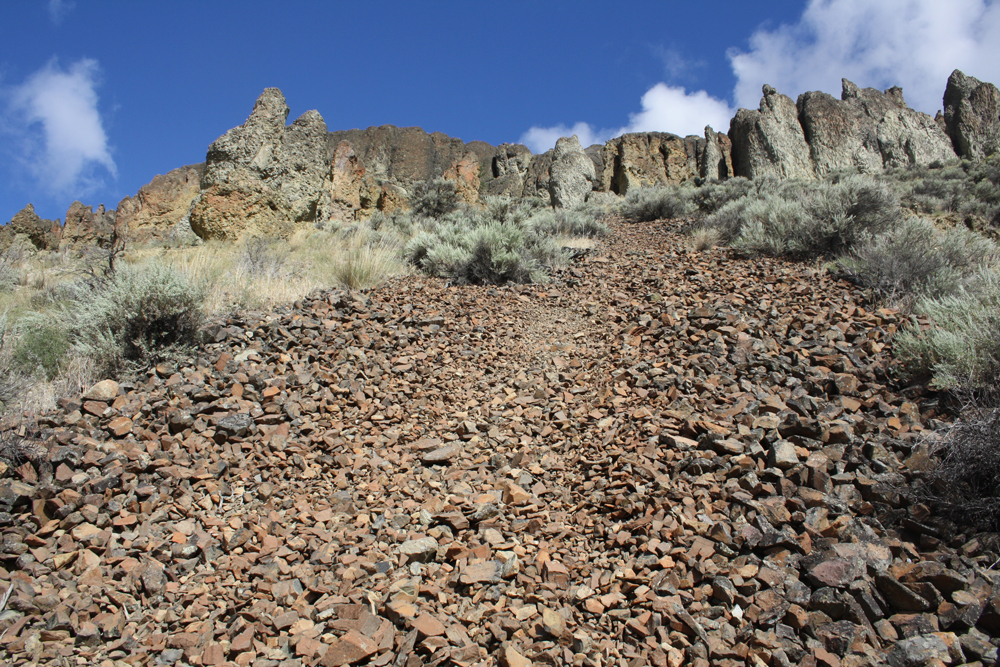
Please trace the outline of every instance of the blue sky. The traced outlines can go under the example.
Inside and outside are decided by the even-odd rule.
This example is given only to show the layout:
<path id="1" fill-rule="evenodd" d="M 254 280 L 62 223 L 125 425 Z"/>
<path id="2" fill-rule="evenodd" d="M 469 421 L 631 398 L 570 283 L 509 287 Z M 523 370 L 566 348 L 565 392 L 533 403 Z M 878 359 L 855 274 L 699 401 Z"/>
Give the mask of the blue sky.
<path id="1" fill-rule="evenodd" d="M 380 2 L 115 2 L 99 0 L 20 0 L 0 5 L 0 220 L 7 221 L 29 201 L 44 218 L 62 218 L 73 199 L 110 208 L 160 173 L 203 160 L 208 145 L 227 130 L 242 123 L 264 87 L 279 86 L 291 107 L 290 121 L 308 109 L 319 109 L 331 130 L 386 124 L 421 127 L 469 140 L 527 143 L 534 151 L 545 150 L 561 135 L 576 132 L 586 146 L 624 131 L 655 130 L 698 135 L 706 123 L 724 132 L 736 107 L 757 107 L 763 82 L 793 97 L 817 88 L 838 96 L 843 75 L 864 86 L 902 85 L 910 105 L 933 114 L 939 107 L 948 74 L 956 67 L 982 79 L 1000 83 L 1000 0 L 781 0 L 636 1 Z"/>

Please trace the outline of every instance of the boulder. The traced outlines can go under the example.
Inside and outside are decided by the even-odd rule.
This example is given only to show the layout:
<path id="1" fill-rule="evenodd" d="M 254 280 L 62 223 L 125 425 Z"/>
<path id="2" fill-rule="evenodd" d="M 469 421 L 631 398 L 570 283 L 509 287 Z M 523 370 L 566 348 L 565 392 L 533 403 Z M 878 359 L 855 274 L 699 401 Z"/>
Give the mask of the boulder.
<path id="1" fill-rule="evenodd" d="M 85 206 L 78 201 L 74 201 L 68 209 L 59 244 L 59 250 L 79 250 L 87 246 L 109 247 L 115 227 L 116 215 L 116 210 L 106 211 L 103 204 L 99 205 L 96 211 L 90 206 Z"/>
<path id="2" fill-rule="evenodd" d="M 194 201 L 198 197 L 201 179 L 205 169 L 205 163 L 179 167 L 163 175 L 158 175 L 149 183 L 140 188 L 136 196 L 124 198 L 117 207 L 117 222 L 120 228 L 124 230 L 130 241 L 144 241 L 154 238 L 161 239 L 169 236 L 181 220 L 187 216 Z"/>
<path id="3" fill-rule="evenodd" d="M 594 163 L 584 151 L 577 136 L 563 137 L 557 141 L 553 154 L 549 187 L 552 206 L 559 208 L 569 208 L 585 201 L 587 194 L 593 190 L 597 177 Z"/>
<path id="4" fill-rule="evenodd" d="M 708 179 L 727 179 L 733 175 L 731 148 L 731 142 L 726 134 L 716 133 L 711 126 L 706 126 L 704 146 L 699 154 L 698 161 L 698 173 L 701 178 Z"/>
<path id="5" fill-rule="evenodd" d="M 810 156 L 810 151 L 798 119 L 798 111 L 795 103 L 788 97 L 779 93 L 766 83 L 763 87 L 763 96 L 758 110 L 740 109 L 731 121 L 729 137 L 732 142 L 733 175 L 754 179 L 769 176 L 781 178 L 816 178 Z"/>
<path id="6" fill-rule="evenodd" d="M 603 167 L 599 189 L 623 195 L 633 188 L 685 182 L 699 176 L 698 155 L 704 141 L 694 136 L 684 138 L 668 133 L 649 132 L 645 133 L 628 133 L 612 139 L 605 144 L 602 151 Z"/>
<path id="7" fill-rule="evenodd" d="M 327 154 L 327 128 L 322 116 L 315 110 L 307 111 L 289 126 L 285 125 L 289 110 L 281 91 L 276 88 L 268 88 L 259 97 L 250 116 L 244 124 L 227 132 L 209 147 L 201 183 L 201 197 L 193 206 L 190 216 L 190 226 L 202 239 L 236 239 L 248 235 L 288 237 L 298 225 L 324 222 L 330 215 L 330 165 Z"/>
<path id="8" fill-rule="evenodd" d="M 62 228 L 58 221 L 41 219 L 34 211 L 33 205 L 29 203 L 11 219 L 5 231 L 12 236 L 21 234 L 27 237 L 37 250 L 53 250 L 58 248 Z"/>
<path id="9" fill-rule="evenodd" d="M 993 83 L 983 82 L 956 69 L 949 78 L 944 97 L 944 123 L 955 151 L 961 158 L 981 160 L 1000 150 L 1000 91 Z"/>

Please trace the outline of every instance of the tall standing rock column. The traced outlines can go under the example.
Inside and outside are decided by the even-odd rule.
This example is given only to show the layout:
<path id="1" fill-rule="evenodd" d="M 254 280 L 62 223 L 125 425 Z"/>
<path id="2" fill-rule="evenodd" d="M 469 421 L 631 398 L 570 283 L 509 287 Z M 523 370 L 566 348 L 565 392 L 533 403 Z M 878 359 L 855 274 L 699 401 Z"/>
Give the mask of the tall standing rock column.
<path id="1" fill-rule="evenodd" d="M 593 162 L 584 151 L 577 136 L 558 139 L 555 147 L 550 172 L 551 176 L 549 184 L 552 205 L 561 208 L 568 208 L 585 201 L 587 194 L 593 190 L 593 185 L 596 180 L 596 171 Z"/>
<path id="2" fill-rule="evenodd" d="M 246 235 L 288 237 L 298 224 L 322 222 L 330 215 L 331 166 L 327 158 L 327 127 L 321 115 L 316 110 L 308 111 L 289 126 L 285 125 L 289 110 L 281 91 L 276 88 L 268 88 L 259 97 L 249 118 L 242 126 L 230 130 L 209 147 L 204 174 L 201 179 L 201 195 L 192 208 L 190 222 L 192 229 L 203 239 L 237 239 Z"/>

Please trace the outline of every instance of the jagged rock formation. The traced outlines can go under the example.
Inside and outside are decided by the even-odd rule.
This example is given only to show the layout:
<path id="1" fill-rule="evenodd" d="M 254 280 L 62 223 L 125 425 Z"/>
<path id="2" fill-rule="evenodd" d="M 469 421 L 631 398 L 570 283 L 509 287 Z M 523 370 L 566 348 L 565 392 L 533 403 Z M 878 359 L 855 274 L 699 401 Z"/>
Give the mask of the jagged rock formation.
<path id="1" fill-rule="evenodd" d="M 268 87 L 259 97 L 249 118 L 243 125 L 227 132 L 209 147 L 204 174 L 201 179 L 201 198 L 195 203 L 190 216 L 191 227 L 203 239 L 236 239 L 246 235 L 287 237 L 298 224 L 321 222 L 330 216 L 330 163 L 327 157 L 327 127 L 321 115 L 315 110 L 306 112 L 289 126 L 285 125 L 289 109 L 280 90 Z"/>
<path id="2" fill-rule="evenodd" d="M 19 212 L 10 221 L 3 229 L 3 235 L 0 239 L 0 245 L 7 247 L 17 235 L 23 235 L 27 237 L 35 248 L 39 250 L 53 250 L 58 249 L 62 228 L 59 220 L 54 221 L 40 218 L 35 211 L 33 206 L 30 202 Z"/>
<path id="3" fill-rule="evenodd" d="M 587 194 L 593 190 L 597 176 L 594 163 L 584 151 L 577 136 L 559 138 L 555 146 L 550 173 L 549 189 L 553 206 L 561 208 L 569 208 L 585 201 Z"/>
<path id="4" fill-rule="evenodd" d="M 956 69 L 950 75 L 944 97 L 944 121 L 955 151 L 960 157 L 976 160 L 981 160 L 1000 150 L 1000 91 L 993 83 L 983 82 Z"/>
<path id="5" fill-rule="evenodd" d="M 842 169 L 855 168 L 864 173 L 876 173 L 888 169 L 948 160 L 956 157 L 948 137 L 931 116 L 908 108 L 900 88 L 894 87 L 883 92 L 870 88 L 862 89 L 843 78 L 841 100 L 821 92 L 806 92 L 795 103 L 766 84 L 759 111 L 740 110 L 732 121 L 729 136 L 732 141 L 734 175 L 750 177 L 812 178 Z"/>
<path id="6" fill-rule="evenodd" d="M 600 190 L 624 195 L 632 188 L 683 182 L 700 176 L 698 155 L 704 150 L 704 141 L 694 136 L 683 138 L 669 133 L 650 132 L 625 134 L 607 141 L 602 150 L 603 170 L 600 181 Z"/>
<path id="7" fill-rule="evenodd" d="M 116 210 L 107 211 L 102 203 L 95 212 L 91 206 L 85 206 L 78 201 L 74 201 L 68 209 L 59 244 L 59 250 L 79 250 L 87 246 L 107 246 L 110 242 L 116 221 Z"/>
<path id="8" fill-rule="evenodd" d="M 815 178 L 815 173 L 810 157 L 810 150 L 799 122 L 796 104 L 788 97 L 779 93 L 771 86 L 765 84 L 759 110 L 740 109 L 731 122 L 729 136 L 732 141 L 732 159 L 734 175 L 755 179 L 767 176 L 782 178 Z"/>
<path id="9" fill-rule="evenodd" d="M 155 238 L 165 238 L 174 233 L 178 225 L 188 214 L 200 190 L 200 182 L 205 170 L 205 164 L 201 163 L 175 169 L 163 175 L 157 175 L 152 181 L 141 188 L 135 196 L 124 198 L 117 207 L 117 224 L 127 235 L 130 242 L 140 242 Z"/>

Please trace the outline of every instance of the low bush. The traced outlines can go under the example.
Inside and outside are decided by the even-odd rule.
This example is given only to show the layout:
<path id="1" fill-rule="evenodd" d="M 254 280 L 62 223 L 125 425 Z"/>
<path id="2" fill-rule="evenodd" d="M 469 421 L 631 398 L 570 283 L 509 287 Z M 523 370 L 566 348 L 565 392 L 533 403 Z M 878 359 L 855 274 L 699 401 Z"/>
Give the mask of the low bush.
<path id="1" fill-rule="evenodd" d="M 414 213 L 420 216 L 436 218 L 447 214 L 458 209 L 459 205 L 458 191 L 454 181 L 441 178 L 421 182 L 416 185 L 410 202 Z"/>
<path id="2" fill-rule="evenodd" d="M 67 310 L 71 343 L 74 351 L 93 360 L 97 370 L 112 377 L 158 362 L 181 348 L 193 344 L 203 319 L 202 304 L 203 294 L 184 275 L 161 263 L 153 261 L 142 265 L 122 265 L 102 288 L 95 291 L 91 298 L 70 305 Z"/>
<path id="3" fill-rule="evenodd" d="M 881 298 L 892 300 L 905 295 L 940 297 L 957 293 L 969 278 L 977 274 L 980 269 L 997 261 L 1000 255 L 995 244 L 981 235 L 960 227 L 938 232 L 929 221 L 918 218 L 908 218 L 889 231 L 866 237 L 838 262 L 845 276 L 857 284 L 874 291 Z"/>
<path id="4" fill-rule="evenodd" d="M 461 283 L 484 284 L 524 283 L 543 280 L 549 268 L 565 263 L 569 259 L 560 244 L 568 239 L 589 239 L 607 233 L 607 227 L 597 219 L 595 207 L 585 206 L 570 210 L 555 210 L 539 207 L 533 202 L 498 196 L 486 197 L 482 210 L 460 209 L 438 218 L 413 218 L 412 223 L 417 230 L 406 244 L 403 253 L 405 259 L 428 274 L 451 279 Z"/>
<path id="5" fill-rule="evenodd" d="M 995 377 L 991 387 L 959 392 L 965 406 L 960 416 L 953 424 L 936 434 L 941 438 L 931 451 L 936 455 L 937 465 L 931 472 L 922 489 L 924 496 L 934 504 L 939 512 L 961 523 L 987 530 L 1000 529 L 1000 388 Z"/>
<path id="6" fill-rule="evenodd" d="M 28 377 L 32 377 L 39 374 L 50 380 L 55 378 L 70 348 L 70 336 L 65 324 L 45 313 L 31 313 L 18 322 L 18 331 L 13 351 L 13 358 L 17 371 Z"/>
<path id="7" fill-rule="evenodd" d="M 894 350 L 905 374 L 911 377 L 932 377 L 932 384 L 940 388 L 953 388 L 964 386 L 977 392 L 995 385 L 1000 375 L 1000 276 L 995 269 L 982 268 L 953 295 L 920 299 L 915 305 L 914 312 L 930 319 L 930 326 L 922 328 L 914 324 L 903 329 L 894 339 Z"/>
<path id="8" fill-rule="evenodd" d="M 693 187 L 678 185 L 649 187 L 635 188 L 628 191 L 621 205 L 621 214 L 627 220 L 635 222 L 642 222 L 683 217 L 695 211 Z"/>
<path id="9" fill-rule="evenodd" d="M 692 200 L 699 211 L 705 214 L 711 214 L 719 210 L 731 202 L 741 199 L 755 190 L 754 182 L 744 177 L 735 177 L 722 181 L 713 180 L 704 183 L 694 191 Z"/>

